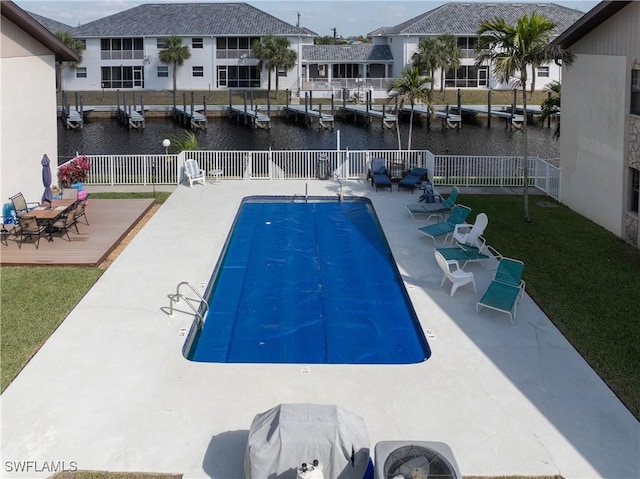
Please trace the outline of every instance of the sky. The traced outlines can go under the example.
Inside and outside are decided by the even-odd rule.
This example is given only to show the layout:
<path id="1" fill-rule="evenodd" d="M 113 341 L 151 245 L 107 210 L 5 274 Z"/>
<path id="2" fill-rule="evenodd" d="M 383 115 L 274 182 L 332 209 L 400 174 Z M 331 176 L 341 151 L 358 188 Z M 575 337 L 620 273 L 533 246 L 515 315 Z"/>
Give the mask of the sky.
<path id="1" fill-rule="evenodd" d="M 300 13 L 300 25 L 322 35 L 334 36 L 332 28 L 336 28 L 337 35 L 345 37 L 364 35 L 380 27 L 396 25 L 428 11 L 447 2 L 441 1 L 429 1 L 407 0 L 402 1 L 386 0 L 319 0 L 311 1 L 289 0 L 250 0 L 245 2 L 295 26 L 297 22 L 297 14 Z M 183 0 L 179 1 L 148 0 L 13 0 L 17 5 L 26 10 L 72 26 L 77 26 L 133 7 L 145 3 L 190 3 L 204 0 Z M 586 12 L 599 3 L 598 1 L 566 0 L 549 2 Z M 516 3 L 541 3 L 541 0 L 521 0 Z M 496 3 L 502 0 L 491 0 Z M 467 0 L 468 4 L 475 0 Z"/>

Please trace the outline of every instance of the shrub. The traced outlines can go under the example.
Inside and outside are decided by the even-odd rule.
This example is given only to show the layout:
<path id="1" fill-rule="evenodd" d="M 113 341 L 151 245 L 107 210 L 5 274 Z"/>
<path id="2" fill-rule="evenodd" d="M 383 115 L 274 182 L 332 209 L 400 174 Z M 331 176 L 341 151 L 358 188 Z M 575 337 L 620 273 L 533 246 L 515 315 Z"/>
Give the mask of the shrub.
<path id="1" fill-rule="evenodd" d="M 89 158 L 86 156 L 82 155 L 76 157 L 59 167 L 58 176 L 60 186 L 64 187 L 68 187 L 75 183 L 87 181 L 91 165 Z"/>

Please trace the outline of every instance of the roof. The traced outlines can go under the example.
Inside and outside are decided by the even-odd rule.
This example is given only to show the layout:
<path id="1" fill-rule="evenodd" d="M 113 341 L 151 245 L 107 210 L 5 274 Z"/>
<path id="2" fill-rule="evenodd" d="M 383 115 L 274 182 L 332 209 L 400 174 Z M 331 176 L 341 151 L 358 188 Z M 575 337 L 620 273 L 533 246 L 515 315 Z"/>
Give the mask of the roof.
<path id="1" fill-rule="evenodd" d="M 370 43 L 362 43 L 364 44 L 340 45 L 303 45 L 302 50 L 302 60 L 308 62 L 327 62 L 332 63 L 355 62 L 393 62 L 393 57 L 390 48 L 386 45 L 374 45 Z"/>
<path id="2" fill-rule="evenodd" d="M 73 27 L 68 25 L 46 17 L 36 14 L 32 12 L 26 11 L 26 13 L 32 17 L 52 33 L 54 34 L 60 31 L 66 31 L 71 32 L 73 29 Z"/>
<path id="3" fill-rule="evenodd" d="M 456 35 L 476 35 L 480 23 L 484 20 L 494 18 L 502 18 L 514 25 L 519 17 L 535 12 L 544 15 L 556 24 L 554 35 L 558 35 L 583 16 L 584 12 L 550 3 L 462 3 L 453 2 L 447 3 L 395 26 L 386 28 L 381 33 L 379 28 L 368 35 L 385 35 L 438 35 L 444 33 Z"/>
<path id="4" fill-rule="evenodd" d="M 79 61 L 80 57 L 77 52 L 66 45 L 53 34 L 26 12 L 10 0 L 2 0 L 0 3 L 2 16 L 6 18 L 54 53 L 57 61 Z"/>
<path id="5" fill-rule="evenodd" d="M 558 45 L 567 48 L 569 47 L 589 33 L 595 28 L 608 19 L 627 5 L 632 1 L 603 1 L 597 5 L 555 39 L 552 44 Z"/>
<path id="6" fill-rule="evenodd" d="M 246 3 L 165 3 L 161 4 L 144 4 L 82 25 L 73 29 L 73 34 L 77 37 L 163 36 L 173 35 L 186 36 L 200 35 L 255 36 L 270 34 L 278 36 L 293 35 L 311 36 L 316 34 L 307 29 L 296 27 Z"/>

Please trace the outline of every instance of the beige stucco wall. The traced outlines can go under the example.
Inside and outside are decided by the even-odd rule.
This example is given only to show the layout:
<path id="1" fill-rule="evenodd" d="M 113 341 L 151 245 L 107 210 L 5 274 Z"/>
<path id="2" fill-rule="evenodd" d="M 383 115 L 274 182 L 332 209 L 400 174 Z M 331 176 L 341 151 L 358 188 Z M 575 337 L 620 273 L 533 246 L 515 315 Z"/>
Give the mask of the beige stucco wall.
<path id="1" fill-rule="evenodd" d="M 9 196 L 21 191 L 29 201 L 40 201 L 43 191 L 41 176 L 42 168 L 40 162 L 45 152 L 49 157 L 53 166 L 52 171 L 54 175 L 57 162 L 57 150 L 55 72 L 55 57 L 50 51 L 3 18 L 1 27 L 0 90 L 0 204 L 8 202 Z"/>
<path id="2" fill-rule="evenodd" d="M 626 93 L 629 83 L 626 57 L 609 55 L 577 55 L 574 65 L 565 69 L 562 89 L 561 144 L 560 151 L 562 172 L 562 200 L 571 208 L 617 235 L 622 237 L 623 213 L 626 209 L 623 185 L 627 166 L 625 161 L 626 145 L 624 140 L 628 121 Z"/>

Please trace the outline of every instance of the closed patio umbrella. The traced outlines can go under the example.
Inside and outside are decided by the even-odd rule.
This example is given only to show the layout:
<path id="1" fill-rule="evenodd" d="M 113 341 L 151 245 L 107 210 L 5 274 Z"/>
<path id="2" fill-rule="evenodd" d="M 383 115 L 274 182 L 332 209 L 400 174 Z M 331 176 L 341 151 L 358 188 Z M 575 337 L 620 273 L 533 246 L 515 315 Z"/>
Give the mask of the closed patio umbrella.
<path id="1" fill-rule="evenodd" d="M 44 154 L 41 161 L 42 167 L 42 176 L 43 186 L 45 187 L 44 192 L 42 198 L 42 202 L 46 201 L 50 203 L 53 199 L 53 194 L 51 188 L 51 176 L 50 161 L 47 155 L 48 154 Z"/>

